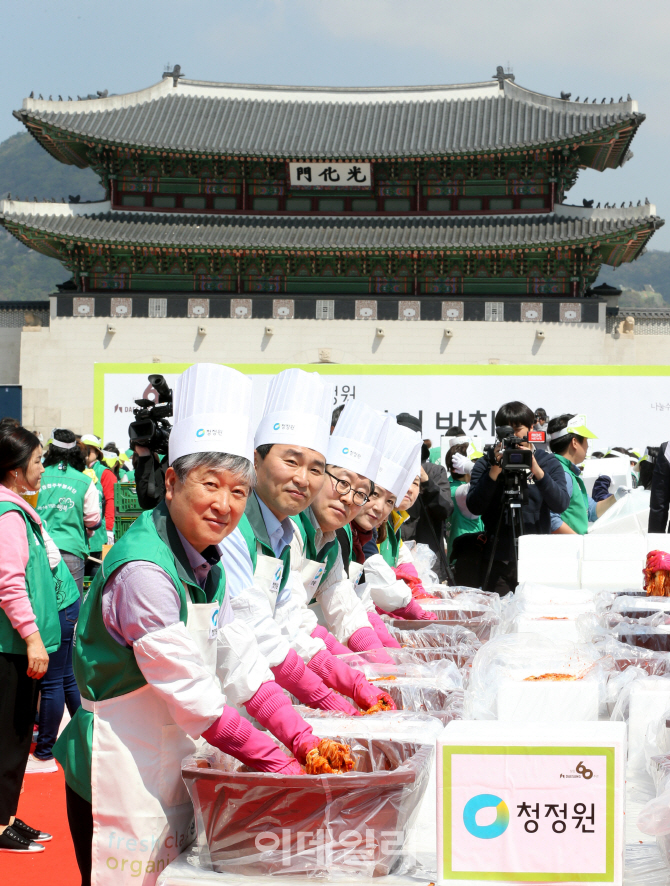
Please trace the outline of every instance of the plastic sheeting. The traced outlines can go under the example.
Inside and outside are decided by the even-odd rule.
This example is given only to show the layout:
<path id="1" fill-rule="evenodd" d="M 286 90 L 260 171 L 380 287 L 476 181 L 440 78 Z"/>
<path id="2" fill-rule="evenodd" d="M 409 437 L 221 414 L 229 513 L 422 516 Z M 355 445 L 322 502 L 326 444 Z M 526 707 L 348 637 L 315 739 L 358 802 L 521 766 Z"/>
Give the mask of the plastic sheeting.
<path id="1" fill-rule="evenodd" d="M 428 743 L 346 736 L 357 764 L 356 771 L 340 775 L 298 776 L 250 772 L 240 762 L 208 746 L 182 762 L 182 774 L 194 805 L 197 834 L 197 855 L 201 868 L 249 876 L 277 875 L 328 878 L 349 874 L 370 878 L 387 875 L 403 864 L 403 848 L 428 783 L 435 749 Z"/>
<path id="2" fill-rule="evenodd" d="M 403 648 L 416 649 L 433 649 L 437 648 L 450 650 L 453 654 L 470 658 L 474 656 L 482 644 L 474 632 L 460 625 L 437 624 L 433 622 L 422 622 L 420 628 L 410 630 L 405 623 L 399 623 L 398 627 L 389 624 L 389 633 L 400 643 Z"/>
<path id="3" fill-rule="evenodd" d="M 559 643 L 538 634 L 511 634 L 497 637 L 481 647 L 473 660 L 465 701 L 464 719 L 514 719 L 527 722 L 540 722 L 594 720 L 607 713 L 606 698 L 607 674 L 615 667 L 610 658 L 602 658 L 596 647 L 588 644 Z M 546 675 L 567 675 L 576 679 L 531 681 L 526 678 Z"/>

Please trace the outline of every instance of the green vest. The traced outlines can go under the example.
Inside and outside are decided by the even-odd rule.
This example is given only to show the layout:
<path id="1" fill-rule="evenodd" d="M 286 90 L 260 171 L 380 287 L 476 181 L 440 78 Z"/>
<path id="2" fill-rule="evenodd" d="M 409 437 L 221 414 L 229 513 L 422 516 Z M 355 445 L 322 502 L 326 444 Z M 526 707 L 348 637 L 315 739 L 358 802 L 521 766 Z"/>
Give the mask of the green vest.
<path id="1" fill-rule="evenodd" d="M 96 552 L 101 551 L 103 546 L 107 544 L 107 533 L 104 510 L 105 500 L 101 480 L 102 475 L 107 468 L 100 461 L 96 461 L 90 466 L 97 478 L 97 485 L 102 521 L 100 526 L 89 539 L 88 544 L 89 551 Z"/>
<path id="2" fill-rule="evenodd" d="M 95 577 L 81 608 L 77 628 L 73 662 L 75 675 L 80 692 L 87 699 L 98 701 L 127 694 L 147 684 L 138 665 L 132 648 L 118 643 L 104 625 L 102 613 L 102 593 L 107 580 L 117 568 L 134 561 L 143 561 L 155 564 L 168 574 L 179 596 L 181 623 L 188 623 L 188 601 L 198 604 L 223 600 L 225 593 L 225 572 L 220 564 L 210 570 L 204 590 L 197 582 L 166 506 L 163 502 L 151 511 L 144 511 L 120 540 L 112 547 Z M 54 755 L 64 768 L 67 784 L 85 799 L 91 801 L 90 773 L 93 721 L 93 714 L 80 707 L 54 746 Z"/>
<path id="3" fill-rule="evenodd" d="M 386 563 L 392 567 L 397 567 L 398 558 L 401 541 L 400 536 L 400 527 L 396 535 L 391 518 L 390 517 L 387 522 L 387 530 L 386 539 L 378 545 L 379 551 Z"/>
<path id="4" fill-rule="evenodd" d="M 323 582 L 335 564 L 340 546 L 336 538 L 328 542 L 317 552 L 315 541 L 316 530 L 309 517 L 307 510 L 291 518 L 296 525 L 303 540 L 305 558 L 314 562 L 325 563 L 325 568 L 319 584 Z M 310 605 L 316 602 L 316 596 L 310 601 Z M 346 526 L 351 532 L 350 527 Z"/>
<path id="5" fill-rule="evenodd" d="M 450 487 L 452 500 L 454 503 L 454 509 L 450 519 L 450 528 L 448 545 L 450 556 L 454 542 L 460 535 L 484 532 L 484 526 L 481 517 L 474 518 L 469 518 L 462 514 L 456 502 L 455 497 L 456 490 L 463 485 L 465 481 L 450 479 Z"/>
<path id="6" fill-rule="evenodd" d="M 24 518 L 29 551 L 29 556 L 25 574 L 26 589 L 33 611 L 42 642 L 49 654 L 57 650 L 61 642 L 60 624 L 53 577 L 40 527 L 19 505 L 11 502 L 0 502 L 0 516 L 11 511 L 17 511 Z M 13 627 L 4 610 L 0 609 L 0 652 L 7 654 L 26 655 L 27 651 L 26 642 Z"/>
<path id="7" fill-rule="evenodd" d="M 280 557 L 276 556 L 270 542 L 268 533 L 256 494 L 252 492 L 249 496 L 245 512 L 240 521 L 238 527 L 247 545 L 251 559 L 253 570 L 256 570 L 259 546 L 262 554 L 274 559 L 279 559 L 284 564 L 278 594 L 284 589 L 290 573 L 290 545 L 285 546 Z"/>
<path id="8" fill-rule="evenodd" d="M 57 607 L 59 612 L 65 609 L 81 597 L 77 585 L 64 560 L 61 559 L 57 566 L 52 572 L 56 593 Z"/>
<path id="9" fill-rule="evenodd" d="M 571 499 L 568 507 L 561 515 L 562 520 L 577 534 L 584 535 L 588 533 L 588 494 L 583 480 L 571 470 L 572 463 L 562 455 L 554 455 L 561 463 L 566 474 L 571 477 L 573 482 Z"/>
<path id="10" fill-rule="evenodd" d="M 42 478 L 36 510 L 49 534 L 58 548 L 83 559 L 89 555 L 84 525 L 84 499 L 91 482 L 89 477 L 69 465 L 61 463 L 46 468 Z"/>

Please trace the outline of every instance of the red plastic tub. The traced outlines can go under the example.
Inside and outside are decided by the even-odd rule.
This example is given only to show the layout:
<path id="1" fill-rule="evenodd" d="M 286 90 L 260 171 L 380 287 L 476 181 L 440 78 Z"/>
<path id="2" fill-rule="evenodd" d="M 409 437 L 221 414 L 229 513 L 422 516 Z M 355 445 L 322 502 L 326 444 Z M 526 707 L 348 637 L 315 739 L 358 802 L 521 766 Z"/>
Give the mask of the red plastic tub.
<path id="1" fill-rule="evenodd" d="M 399 858 L 406 834 L 426 787 L 433 753 L 432 746 L 391 740 L 349 739 L 358 770 L 343 775 L 289 776 L 247 771 L 239 762 L 223 755 L 187 758 L 182 765 L 182 774 L 195 808 L 201 864 L 216 871 L 253 876 L 289 874 L 320 878 L 333 872 L 377 876 L 387 875 Z"/>

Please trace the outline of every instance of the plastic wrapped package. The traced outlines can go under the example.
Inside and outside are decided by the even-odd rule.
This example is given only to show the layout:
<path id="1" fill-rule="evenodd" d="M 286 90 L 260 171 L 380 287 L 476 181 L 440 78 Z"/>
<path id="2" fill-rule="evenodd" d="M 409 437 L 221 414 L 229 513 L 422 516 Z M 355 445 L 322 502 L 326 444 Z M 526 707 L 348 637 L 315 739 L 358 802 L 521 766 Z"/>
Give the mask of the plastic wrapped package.
<path id="1" fill-rule="evenodd" d="M 609 656 L 613 662 L 615 671 L 623 671 L 635 667 L 640 669 L 650 675 L 664 676 L 670 674 L 670 657 L 667 653 L 654 651 L 622 642 L 619 638 L 610 632 L 606 632 L 601 630 L 598 635 L 593 635 L 592 643 L 598 650 L 602 657 Z"/>
<path id="2" fill-rule="evenodd" d="M 628 771 L 633 772 L 646 769 L 647 760 L 645 754 L 645 746 L 648 728 L 656 725 L 658 720 L 670 706 L 670 677 L 648 676 L 638 671 L 635 679 L 629 681 L 623 686 L 611 715 L 612 720 L 628 721 Z"/>
<path id="3" fill-rule="evenodd" d="M 471 610 L 462 611 L 453 609 L 437 611 L 438 619 L 431 621 L 425 620 L 395 619 L 391 617 L 383 617 L 387 624 L 392 628 L 398 629 L 404 632 L 409 631 L 420 631 L 435 626 L 459 625 L 474 633 L 481 642 L 489 641 L 493 629 L 499 624 L 500 618 L 499 614 L 489 609 L 478 612 Z"/>
<path id="4" fill-rule="evenodd" d="M 501 610 L 501 597 L 496 593 L 483 591 L 479 589 L 462 586 L 451 587 L 443 585 L 433 591 L 440 601 L 450 601 L 453 609 L 464 610 L 492 610 L 499 614 Z M 439 601 L 433 603 L 429 602 L 426 606 L 439 606 Z"/>
<path id="5" fill-rule="evenodd" d="M 478 651 L 473 661 L 465 698 L 465 720 L 501 720 L 523 722 L 567 722 L 599 719 L 600 714 L 606 715 L 606 689 L 607 675 L 613 668 L 613 662 L 607 658 L 602 659 L 595 646 L 554 641 L 539 634 L 512 634 L 496 637 Z"/>
<path id="6" fill-rule="evenodd" d="M 406 678 L 416 680 L 420 680 L 445 689 L 462 688 L 463 680 L 461 672 L 453 661 L 446 659 L 428 663 L 415 661 L 395 663 L 391 665 L 371 661 L 356 665 L 357 669 L 363 673 L 368 681 L 375 683 L 382 677 Z M 339 657 L 346 661 L 346 656 Z"/>
<path id="7" fill-rule="evenodd" d="M 610 611 L 621 614 L 624 618 L 635 619 L 648 618 L 659 613 L 666 613 L 668 619 L 670 622 L 670 597 L 642 596 L 617 595 L 611 604 Z"/>
<path id="8" fill-rule="evenodd" d="M 356 763 L 356 770 L 343 774 L 289 776 L 249 771 L 238 761 L 207 746 L 182 762 L 182 775 L 194 805 L 200 866 L 215 871 L 249 876 L 282 875 L 327 878 L 349 874 L 370 878 L 387 875 L 403 861 L 403 848 L 427 786 L 435 752 L 429 743 L 346 736 Z"/>
<path id="9" fill-rule="evenodd" d="M 406 623 L 401 623 L 400 627 L 389 626 L 390 634 L 404 647 L 419 649 L 438 648 L 452 650 L 455 654 L 472 657 L 482 645 L 477 636 L 470 630 L 460 625 L 437 624 L 433 622 L 422 622 L 422 627 L 418 629 L 407 629 Z"/>
<path id="10" fill-rule="evenodd" d="M 670 625 L 652 625 L 640 623 L 635 624 L 623 621 L 612 630 L 614 638 L 625 644 L 663 653 L 670 653 Z"/>
<path id="11" fill-rule="evenodd" d="M 532 581 L 526 581 L 518 584 L 514 595 L 514 599 L 525 606 L 551 605 L 584 607 L 586 609 L 595 607 L 595 599 L 593 594 L 589 589 L 565 588 Z M 503 604 L 510 595 L 508 595 L 502 600 Z"/>
<path id="12" fill-rule="evenodd" d="M 521 583 L 514 594 L 508 594 L 503 601 L 500 625 L 494 630 L 493 635 L 516 633 L 540 633 L 559 641 L 578 642 L 580 638 L 576 620 L 583 615 L 595 612 L 594 596 L 588 591 L 568 588 L 559 588 L 528 582 Z"/>

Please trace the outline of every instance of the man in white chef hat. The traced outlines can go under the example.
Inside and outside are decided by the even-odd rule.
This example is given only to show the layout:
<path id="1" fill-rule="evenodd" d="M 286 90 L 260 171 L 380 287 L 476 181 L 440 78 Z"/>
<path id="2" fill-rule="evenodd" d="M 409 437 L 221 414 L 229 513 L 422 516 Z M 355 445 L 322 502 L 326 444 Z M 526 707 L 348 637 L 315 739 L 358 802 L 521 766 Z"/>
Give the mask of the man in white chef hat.
<path id="1" fill-rule="evenodd" d="M 236 633 L 217 546 L 238 524 L 254 484 L 250 379 L 225 366 L 201 364 L 190 367 L 176 382 L 174 401 L 174 424 L 170 440 L 165 500 L 152 511 L 145 511 L 108 554 L 82 606 L 78 624 L 74 668 L 83 703 L 53 750 L 65 770 L 68 816 L 83 882 L 103 886 L 135 883 L 151 886 L 162 869 L 193 840 L 193 811 L 181 778 L 181 759 L 195 749 L 194 739 L 201 737 L 259 771 L 299 773 L 299 764 L 285 755 L 267 734 L 259 732 L 228 703 L 216 678 L 217 655 L 250 638 Z M 236 648 L 238 663 L 223 674 L 224 689 L 235 671 L 249 694 L 255 685 L 261 689 L 274 678 L 260 659 L 245 663 L 244 648 Z M 307 728 L 303 736 L 310 747 L 319 742 Z"/>
<path id="2" fill-rule="evenodd" d="M 390 425 L 379 469 L 375 481 L 375 488 L 369 503 L 365 505 L 352 525 L 354 531 L 361 529 L 368 532 L 385 525 L 386 534 L 381 552 L 365 558 L 361 550 L 358 562 L 364 565 L 365 582 L 358 585 L 356 589 L 368 612 L 368 617 L 384 645 L 396 646 L 375 610 L 376 607 L 399 618 L 434 620 L 437 616 L 426 612 L 413 597 L 410 586 L 396 575 L 395 569 L 404 564 L 413 567 L 412 557 L 403 544 L 390 517 L 395 507 L 402 501 L 420 470 L 421 439 L 418 433 L 393 421 Z M 355 557 L 348 573 L 355 567 Z"/>
<path id="3" fill-rule="evenodd" d="M 311 608 L 321 623 L 339 642 L 355 652 L 373 651 L 378 661 L 392 663 L 371 625 L 365 609 L 357 595 L 345 565 L 336 533 L 355 518 L 369 499 L 380 464 L 392 417 L 375 410 L 358 400 L 347 402 L 329 441 L 327 456 L 326 480 L 311 507 L 300 515 L 300 533 L 294 534 L 292 564 L 298 571 L 304 572 L 310 564 L 323 563 L 326 572 L 315 590 L 306 585 L 302 606 Z M 332 652 L 341 651 L 330 646 Z"/>
<path id="4" fill-rule="evenodd" d="M 257 483 L 237 529 L 223 540 L 220 546 L 235 615 L 249 625 L 279 684 L 305 704 L 328 710 L 340 710 L 353 715 L 356 710 L 342 696 L 349 696 L 366 710 L 377 702 L 379 693 L 360 672 L 333 658 L 322 638 L 313 632 L 318 628 L 315 616 L 308 611 L 305 621 L 299 612 L 297 621 L 293 616 L 296 607 L 292 597 L 293 582 L 302 580 L 291 573 L 291 543 L 297 525 L 291 520 L 310 505 L 324 484 L 333 394 L 332 385 L 323 383 L 319 375 L 292 367 L 270 379 L 263 416 L 255 434 L 255 461 Z M 316 563 L 307 580 L 310 587 L 315 590 L 324 571 L 324 564 Z"/>

